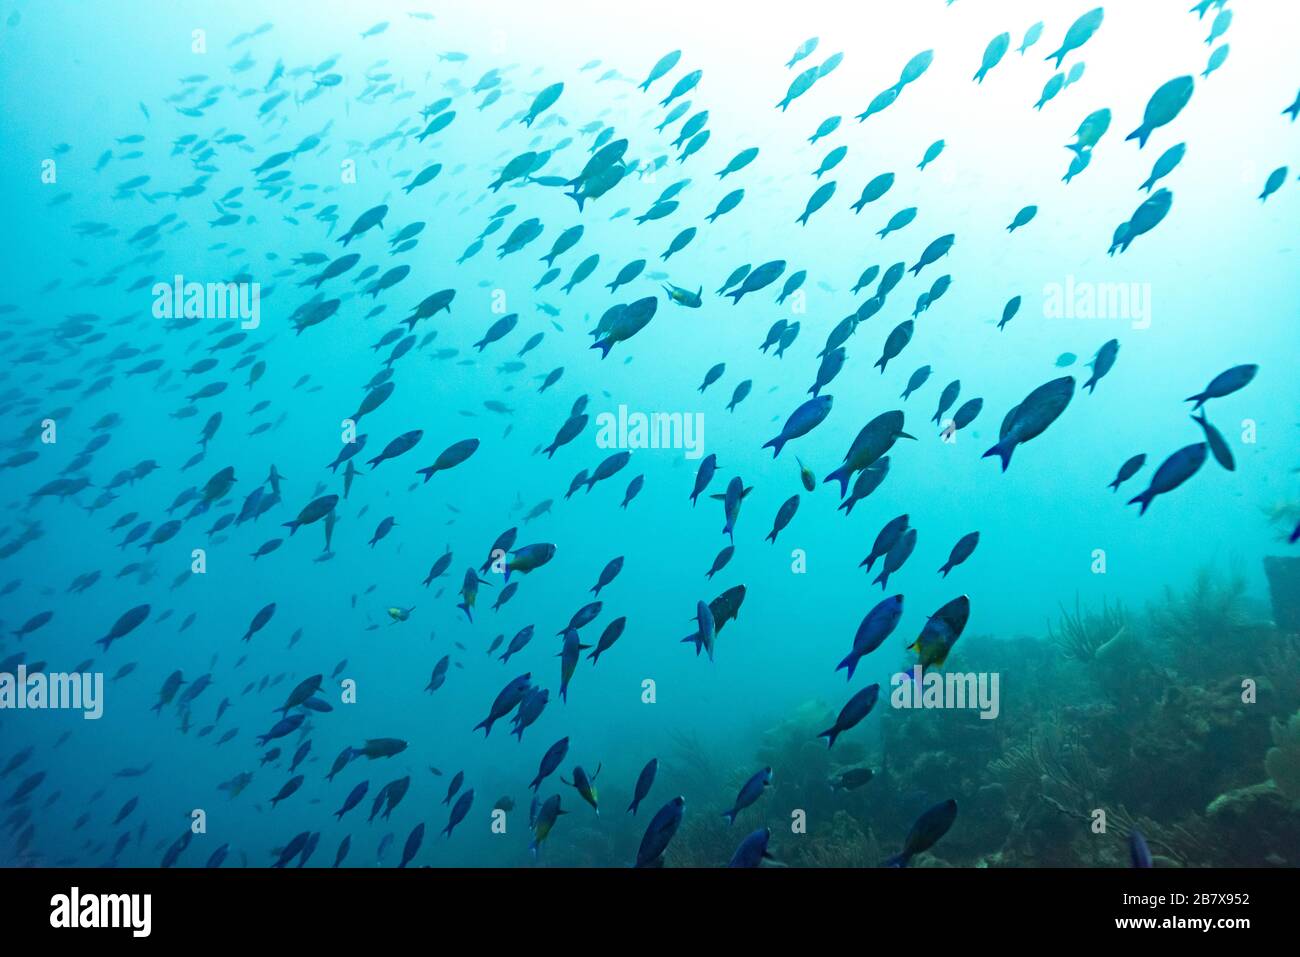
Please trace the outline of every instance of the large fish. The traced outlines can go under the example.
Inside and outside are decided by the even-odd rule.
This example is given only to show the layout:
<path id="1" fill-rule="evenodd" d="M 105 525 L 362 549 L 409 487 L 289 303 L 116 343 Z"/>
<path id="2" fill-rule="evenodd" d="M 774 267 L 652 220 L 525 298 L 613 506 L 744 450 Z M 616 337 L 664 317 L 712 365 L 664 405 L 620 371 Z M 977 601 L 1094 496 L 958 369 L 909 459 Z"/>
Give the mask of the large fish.
<path id="1" fill-rule="evenodd" d="M 983 457 L 998 456 L 1002 463 L 1002 471 L 1006 471 L 1016 447 L 1038 436 L 1062 414 L 1072 399 L 1076 383 L 1072 376 L 1066 376 L 1051 381 L 1035 389 L 1010 413 L 1002 431 L 999 442 L 985 452 Z"/>

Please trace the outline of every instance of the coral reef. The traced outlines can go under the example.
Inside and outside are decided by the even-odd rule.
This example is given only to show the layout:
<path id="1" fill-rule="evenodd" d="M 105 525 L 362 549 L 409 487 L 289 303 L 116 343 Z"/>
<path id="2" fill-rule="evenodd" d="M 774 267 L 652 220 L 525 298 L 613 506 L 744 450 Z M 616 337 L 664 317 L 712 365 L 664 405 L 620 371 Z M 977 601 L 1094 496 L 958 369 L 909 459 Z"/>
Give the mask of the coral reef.
<path id="1" fill-rule="evenodd" d="M 1256 630 L 1246 617 L 1244 604 L 1245 578 L 1235 572 L 1221 579 L 1208 569 L 1202 569 L 1197 575 L 1191 588 L 1181 595 L 1166 587 L 1164 600 L 1148 609 L 1150 636 L 1169 653 L 1173 666 L 1180 675 L 1199 680 L 1222 673 L 1225 668 L 1231 671 L 1247 671 L 1254 665 L 1256 652 L 1250 640 L 1252 632 Z"/>
<path id="2" fill-rule="evenodd" d="M 1048 630 L 1049 638 L 1058 646 L 1065 657 L 1082 662 L 1090 662 L 1096 659 L 1101 648 L 1107 644 L 1120 638 L 1127 627 L 1127 618 L 1121 605 L 1112 607 L 1104 602 L 1100 612 L 1081 613 L 1077 596 L 1073 615 L 1062 604 L 1060 624 L 1054 629 L 1049 623 Z"/>
<path id="3" fill-rule="evenodd" d="M 1275 623 L 1279 629 L 1292 634 L 1300 633 L 1300 557 L 1285 557 L 1269 556 L 1264 559 L 1266 576 L 1268 580 Z"/>
<path id="4" fill-rule="evenodd" d="M 943 670 L 998 673 L 1003 681 L 1000 714 L 988 721 L 971 709 L 909 710 L 878 706 L 878 737 L 860 732 L 828 751 L 815 735 L 833 719 L 833 706 L 808 700 L 765 729 L 714 753 L 690 737 L 677 739 L 676 769 L 723 802 L 758 766 L 771 765 L 776 776 L 758 811 L 744 811 L 736 827 L 728 827 L 718 808 L 693 808 L 668 856 L 670 864 L 704 866 L 724 864 L 745 832 L 765 824 L 773 829 L 771 852 L 783 866 L 876 867 L 899 848 L 917 815 L 940 800 L 956 798 L 960 811 L 956 824 L 933 849 L 914 858 L 913 866 L 1128 866 L 1127 836 L 1136 830 L 1144 836 L 1158 866 L 1296 866 L 1300 858 L 1300 641 L 1250 608 L 1241 576 L 1201 571 L 1186 591 L 1170 590 L 1142 616 L 1130 616 L 1119 603 L 1066 610 L 1042 638 L 970 635 L 959 644 Z M 835 790 L 828 783 L 846 768 L 867 765 L 876 771 L 869 783 L 852 790 Z M 794 812 L 806 818 L 806 832 L 782 818 Z"/>
<path id="5" fill-rule="evenodd" d="M 1266 753 L 1265 767 L 1277 789 L 1291 801 L 1300 801 L 1300 712 L 1296 712 L 1284 724 L 1275 719 L 1271 723 L 1271 734 L 1273 745 Z"/>

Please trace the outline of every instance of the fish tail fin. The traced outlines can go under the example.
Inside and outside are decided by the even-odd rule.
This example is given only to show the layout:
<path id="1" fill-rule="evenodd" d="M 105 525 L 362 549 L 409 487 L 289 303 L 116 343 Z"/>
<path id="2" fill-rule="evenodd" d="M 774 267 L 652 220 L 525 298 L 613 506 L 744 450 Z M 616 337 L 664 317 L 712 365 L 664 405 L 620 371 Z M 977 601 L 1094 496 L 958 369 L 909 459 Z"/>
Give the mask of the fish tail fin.
<path id="1" fill-rule="evenodd" d="M 824 478 L 823 483 L 824 484 L 834 481 L 839 481 L 841 488 L 841 499 L 847 495 L 849 479 L 851 474 L 848 470 L 848 466 L 843 466 L 833 471 Z"/>
<path id="2" fill-rule="evenodd" d="M 1154 493 L 1149 489 L 1131 499 L 1125 504 L 1130 504 L 1140 503 L 1140 515 L 1144 515 L 1154 497 Z"/>
<path id="3" fill-rule="evenodd" d="M 1144 124 L 1136 129 L 1126 137 L 1125 142 L 1130 140 L 1137 139 L 1139 148 L 1143 148 L 1152 130 Z"/>
<path id="4" fill-rule="evenodd" d="M 602 359 L 607 358 L 613 344 L 610 340 L 601 340 L 592 344 L 591 349 L 600 349 L 602 353 Z"/>
<path id="5" fill-rule="evenodd" d="M 847 680 L 851 681 L 859 660 L 859 658 L 852 653 L 843 659 L 837 667 L 836 671 L 843 669 L 847 669 Z"/>
<path id="6" fill-rule="evenodd" d="M 773 450 L 773 459 L 777 458 L 787 441 L 783 436 L 777 436 L 763 445 L 764 449 L 771 447 Z"/>
<path id="7" fill-rule="evenodd" d="M 729 825 L 733 825 L 737 814 L 737 811 L 733 809 L 723 812 L 721 816 L 726 819 Z"/>
<path id="8" fill-rule="evenodd" d="M 997 454 L 1001 461 L 1002 472 L 1006 472 L 1015 447 L 1015 442 L 1009 442 L 1005 441 L 1001 441 L 984 453 L 983 457 L 989 457 Z"/>
<path id="9" fill-rule="evenodd" d="M 833 746 L 840 732 L 839 728 L 833 727 L 822 732 L 818 736 L 818 738 L 827 738 L 828 750 Z"/>
<path id="10" fill-rule="evenodd" d="M 885 861 L 884 866 L 891 868 L 903 868 L 907 867 L 911 857 L 904 852 L 892 856 Z"/>

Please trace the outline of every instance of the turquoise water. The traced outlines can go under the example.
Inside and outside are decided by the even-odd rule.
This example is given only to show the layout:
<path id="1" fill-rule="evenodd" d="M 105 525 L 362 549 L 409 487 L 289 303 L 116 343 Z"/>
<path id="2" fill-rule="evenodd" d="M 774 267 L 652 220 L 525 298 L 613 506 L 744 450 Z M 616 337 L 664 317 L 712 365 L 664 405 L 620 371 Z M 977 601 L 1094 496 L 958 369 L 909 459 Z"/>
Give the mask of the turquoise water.
<path id="1" fill-rule="evenodd" d="M 350 834 L 349 865 L 396 864 L 412 827 L 428 829 L 411 865 L 529 866 L 529 782 L 550 743 L 569 735 L 569 756 L 540 790 L 570 812 L 544 841 L 541 862 L 629 865 L 650 815 L 677 793 L 710 828 L 760 761 L 760 735 L 819 701 L 833 716 L 854 691 L 880 681 L 882 704 L 843 740 L 879 769 L 890 676 L 916 661 L 906 649 L 938 607 L 968 594 L 970 635 L 1042 640 L 1065 606 L 1142 608 L 1209 567 L 1240 575 L 1244 613 L 1278 631 L 1260 557 L 1288 553 L 1296 496 L 1296 142 L 1291 9 L 1245 9 L 1208 45 L 1217 9 L 1200 18 L 1173 3 L 1107 8 L 1101 28 L 1061 65 L 1087 68 L 1039 111 L 1033 105 L 1056 70 L 1043 60 L 1086 8 L 962 2 L 871 9 L 448 5 L 416 19 L 407 7 L 235 3 L 185 12 L 168 5 L 6 4 L 0 37 L 7 131 L 0 159 L 9 239 L 3 261 L 5 515 L 0 659 L 105 675 L 102 719 L 60 711 L 0 712 L 0 756 L 6 791 L 45 773 L 12 807 L 0 850 L 11 863 L 156 866 L 201 809 L 206 823 L 175 861 L 198 867 L 225 844 L 228 865 L 268 866 L 298 833 L 320 834 L 311 865 L 327 865 Z M 827 335 L 875 291 L 850 292 L 867 266 L 913 265 L 935 237 L 956 236 L 948 256 L 905 277 L 848 341 L 829 417 L 774 458 L 762 447 L 808 395 Z M 683 448 L 637 449 L 618 474 L 566 500 L 570 480 L 617 450 L 598 445 L 596 416 L 619 409 L 695 415 L 720 472 L 694 508 L 689 499 L 699 461 Z M 343 493 L 340 434 L 398 339 L 372 349 L 428 295 L 454 288 L 451 310 L 416 322 L 414 348 L 392 363 L 393 396 L 359 425 L 369 438 L 324 561 L 322 525 L 282 528 L 317 496 Z M 1236 459 L 1234 472 L 1210 461 L 1141 517 L 1129 501 L 1173 451 L 1204 440 L 1184 401 L 1229 367 L 1259 364 L 1251 384 L 1205 407 Z M 988 457 L 1005 416 L 1036 387 L 1067 374 L 1083 385 L 1091 358 L 1110 339 L 1120 343 L 1114 368 L 1000 470 Z M 208 315 L 180 325 L 156 317 L 154 285 L 179 275 L 195 283 L 256 282 L 261 322 L 233 345 L 210 351 L 240 323 Z M 912 437 L 893 446 L 887 480 L 846 517 L 826 478 L 870 418 L 900 408 Z M 613 557 L 626 558 L 583 642 L 626 615 L 626 632 L 595 666 L 584 656 L 561 702 L 558 635 Z M 513 526 L 520 544 L 553 543 L 557 552 L 497 611 L 503 576 L 488 571 L 471 622 L 457 607 L 462 576 Z M 923 806 L 980 786 L 956 774 L 887 816 L 849 800 L 809 820 L 807 837 L 828 842 L 831 811 L 847 813 L 892 853 Z M 777 765 L 773 787 L 718 844 L 769 825 L 777 857 L 803 864 L 788 821 L 814 801 Z M 1179 142 L 1187 155 L 1157 186 L 1173 193 L 1169 215 L 1122 254 L 1108 255 L 1115 229 L 1135 214 L 1153 163 Z M 577 178 L 607 127 L 636 167 L 582 210 L 546 177 Z M 551 701 L 518 742 L 504 719 L 487 739 L 472 730 L 503 685 L 526 670 Z M 899 628 L 846 682 L 836 671 L 864 614 L 895 589 L 906 597 Z M 918 535 L 915 551 L 883 591 L 859 566 L 882 524 L 904 512 Z M 309 712 L 269 764 L 257 742 L 294 685 L 318 673 L 330 712 Z M 697 604 L 743 583 L 746 599 L 709 659 L 679 641 L 695 630 Z M 657 296 L 652 321 L 602 361 L 588 334 L 611 305 Z M 1126 137 L 1161 83 L 1194 74 L 1190 102 L 1141 149 Z M 346 251 L 360 262 L 319 289 L 338 312 L 296 335 L 290 318 L 315 292 L 299 285 Z M 964 671 L 1000 670 L 1005 711 L 1045 680 L 1023 656 L 993 665 L 971 652 Z M 883 373 L 873 367 L 889 334 L 942 274 L 952 287 L 916 318 L 913 338 Z M 930 419 L 951 380 L 984 407 L 950 442 Z M 1117 316 L 1060 315 L 1065 288 L 1105 296 L 1122 287 L 1138 297 Z M 786 262 L 776 282 L 733 303 L 715 293 L 738 265 Z M 1086 169 L 1064 184 L 1079 122 L 1103 107 L 1113 116 Z M 284 476 L 279 500 L 258 518 L 211 533 L 274 469 Z M 726 537 L 720 495 L 737 475 L 747 488 L 729 565 L 704 578 Z M 373 737 L 407 742 L 396 757 L 355 760 L 327 783 L 334 756 Z M 173 671 L 212 682 L 189 706 L 151 710 Z M 237 480 L 204 511 L 168 505 L 230 465 Z M 855 119 L 925 49 L 934 62 L 879 114 Z M 558 779 L 576 764 L 600 771 L 601 819 Z M 458 770 L 475 795 L 468 818 L 445 840 L 447 783 Z M 455 441 L 480 440 L 470 459 L 424 484 L 416 473 Z M 773 109 L 797 74 L 841 52 L 844 59 L 783 111 Z M 685 114 L 660 134 L 670 88 L 691 70 L 703 71 Z M 535 179 L 487 189 L 514 156 L 551 150 Z M 409 774 L 411 789 L 387 821 L 364 821 L 380 788 Z M 540 454 L 584 395 L 589 425 L 551 458 Z M 635 821 L 624 812 L 640 768 L 657 756 L 661 772 Z M 556 237 L 580 223 L 581 241 L 558 257 L 559 278 L 535 291 Z M 704 109 L 709 140 L 682 163 L 672 141 Z M 970 80 L 990 39 L 1006 29 L 1012 48 L 979 85 Z M 127 609 L 148 604 L 148 618 L 106 650 L 95 644 Z M 399 434 L 420 429 L 417 446 L 372 470 L 363 464 Z M 758 348 L 778 319 L 801 324 L 782 358 Z M 935 573 L 960 537 L 978 530 L 979 547 L 945 579 Z M 1265 780 L 1266 719 L 1259 753 L 1241 753 L 1238 785 Z M 536 636 L 508 665 L 489 646 L 531 624 Z M 523 250 L 498 258 L 497 249 L 529 217 L 544 228 Z M 850 208 L 868 180 L 891 171 L 893 187 L 857 214 Z M 717 758 L 716 777 L 691 772 L 681 736 Z M 383 203 L 383 225 L 342 246 L 349 223 Z M 764 540 L 783 501 L 799 493 L 800 508 L 773 545 Z M 685 180 L 669 216 L 637 224 L 664 190 Z M 146 459 L 157 469 L 95 501 L 117 474 Z M 564 91 L 528 128 L 518 118 L 554 82 Z M 802 226 L 796 222 L 816 188 L 834 180 L 835 195 Z M 663 282 L 704 292 L 697 310 L 664 297 Z M 667 51 L 682 58 L 645 93 L 637 86 Z M 1137 452 L 1146 466 L 1115 494 L 1105 487 Z M 504 313 L 519 319 L 502 341 L 473 346 Z M 58 478 L 90 483 L 67 497 L 32 494 Z M 200 461 L 184 469 L 215 412 L 223 419 Z M 181 531 L 147 552 L 139 544 L 171 517 Z M 590 254 L 600 265 L 568 295 L 560 289 Z M 604 287 L 638 258 L 646 270 L 614 294 Z M 362 780 L 370 791 L 340 822 L 332 814 Z M 410 274 L 372 297 L 364 290 L 399 264 Z M 749 146 L 758 158 L 720 181 L 717 172 Z M 908 206 L 916 219 L 881 240 L 875 233 Z M 724 194 L 744 188 L 738 208 L 707 223 Z M 435 694 L 422 690 L 444 654 L 452 666 Z M 496 834 L 490 808 L 503 795 L 516 803 Z M 248 622 L 271 602 L 274 617 L 245 644 Z M 422 586 L 428 567 L 450 547 L 446 576 Z M 696 238 L 665 262 L 660 255 L 688 225 Z M 253 780 L 237 798 L 217 786 L 245 771 Z M 426 224 L 405 252 L 390 240 L 415 222 Z M 303 786 L 273 809 L 269 800 L 297 773 Z M 1202 79 L 1211 50 L 1226 42 L 1229 59 Z M 448 109 L 455 119 L 420 143 L 417 134 Z M 904 402 L 908 377 L 928 364 L 930 378 Z M 1022 56 L 1021 37 L 1040 18 L 1044 36 Z M 836 146 L 848 151 L 833 171 L 812 175 Z M 1271 171 L 1286 166 L 1283 186 L 1261 203 Z M 433 162 L 441 172 L 409 193 L 402 189 Z M 776 296 L 799 269 L 804 283 L 780 306 Z M 790 69 L 791 53 L 814 35 L 817 49 Z M 795 456 L 816 474 L 815 492 L 804 491 Z M 839 128 L 810 145 L 819 123 L 838 114 Z M 1003 304 L 1016 295 L 1021 309 L 1000 332 Z M 120 549 L 128 530 L 148 520 L 145 538 Z M 730 412 L 732 390 L 746 379 L 753 391 Z M 1030 204 L 1037 216 L 1012 233 L 1007 225 Z M 498 214 L 504 224 L 457 263 Z M 371 548 L 367 542 L 388 515 L 397 525 Z M 80 593 L 68 583 L 97 569 L 102 576 Z M 711 862 L 675 847 L 667 863 Z M 704 373 L 719 362 L 726 372 L 701 394 Z M 78 461 L 96 434 L 112 440 Z M 508 369 L 534 332 L 544 338 Z M 645 488 L 620 508 L 634 476 Z"/>

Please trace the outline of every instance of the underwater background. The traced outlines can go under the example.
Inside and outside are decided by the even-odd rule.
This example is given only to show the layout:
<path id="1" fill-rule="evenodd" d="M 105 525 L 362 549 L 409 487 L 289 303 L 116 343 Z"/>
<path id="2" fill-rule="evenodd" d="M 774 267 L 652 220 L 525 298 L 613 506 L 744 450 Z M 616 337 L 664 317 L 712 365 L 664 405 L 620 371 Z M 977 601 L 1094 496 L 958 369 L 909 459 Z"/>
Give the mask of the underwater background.
<path id="1" fill-rule="evenodd" d="M 341 866 L 721 866 L 758 830 L 775 864 L 876 867 L 903 849 L 926 811 L 954 799 L 958 816 L 912 863 L 959 866 L 1123 866 L 1139 831 L 1158 865 L 1295 865 L 1300 859 L 1300 402 L 1296 88 L 1293 4 L 1116 3 L 1059 65 L 1050 57 L 1091 3 L 977 2 L 620 5 L 567 0 L 559 4 L 5 3 L 0 9 L 4 116 L 0 493 L 0 671 L 102 672 L 103 717 L 67 710 L 0 710 L 0 861 L 10 865 Z M 965 594 L 970 614 L 941 670 L 999 676 L 999 713 L 892 708 L 891 676 L 912 667 L 927 616 Z M 567 498 L 573 476 L 608 459 L 597 416 L 620 408 L 690 416 L 718 473 L 692 505 L 700 458 L 687 448 L 636 448 L 618 472 Z M 883 481 L 846 513 L 830 474 L 868 421 L 895 409 L 905 417 Z M 155 283 L 256 283 L 261 320 L 158 317 Z M 856 312 L 827 417 L 774 457 L 764 446 L 809 398 L 829 336 Z M 1001 470 L 991 448 L 1029 393 L 1072 375 L 1070 403 Z M 592 646 L 619 616 L 626 629 L 594 664 L 585 649 L 561 699 L 563 633 L 610 561 L 623 557 L 580 641 Z M 550 699 L 517 740 L 506 714 L 487 737 L 474 729 L 507 683 L 525 671 Z M 882 588 L 860 564 L 888 521 L 906 513 L 916 547 Z M 903 616 L 846 682 L 840 664 L 867 612 L 900 592 Z M 1169 456 L 1195 445 L 1205 464 L 1143 512 L 1129 504 Z M 654 296 L 653 319 L 601 356 L 591 334 L 614 307 Z M 1167 80 L 1194 77 L 1191 98 L 1140 147 L 1129 135 Z M 513 545 L 554 544 L 549 562 L 511 572 L 512 597 L 488 553 L 514 527 Z M 708 602 L 743 584 L 743 603 L 705 655 L 690 645 Z M 368 437 L 344 496 L 343 422 L 389 381 L 395 388 L 355 429 Z M 568 753 L 537 791 L 567 812 L 539 830 L 530 783 L 547 748 L 567 736 Z M 1183 401 L 1242 365 L 1258 373 L 1203 406 L 1234 468 Z M 877 706 L 830 747 L 818 735 L 870 683 L 881 684 Z M 776 278 L 734 299 L 719 293 L 740 266 L 781 262 Z M 647 824 L 679 794 L 686 802 L 661 854 L 647 852 Z M 1121 251 L 1123 227 L 1161 189 L 1168 212 Z M 730 562 L 706 578 L 724 546 L 728 483 L 744 488 Z M 914 266 L 946 234 L 952 250 L 879 294 L 891 264 Z M 425 482 L 415 471 L 470 438 L 474 453 Z M 1122 288 L 1131 298 L 1119 314 L 1091 315 L 1074 295 L 1107 297 Z M 582 178 L 599 150 L 623 139 L 615 176 Z M 730 825 L 722 815 L 764 767 L 772 779 Z M 571 787 L 575 764 L 596 775 L 600 814 Z M 978 530 L 978 547 L 945 576 L 937 573 L 959 539 Z M 339 496 L 326 521 L 284 528 L 325 495 Z M 883 370 L 872 366 L 905 320 L 912 336 Z M 658 759 L 645 805 L 628 814 L 639 773 Z M 387 443 L 417 429 L 414 448 L 370 468 Z M 552 279 L 540 257 L 580 224 Z M 483 577 L 470 621 L 460 592 L 467 568 Z M 974 397 L 980 412 L 945 440 L 946 420 Z M 1113 339 L 1119 351 L 1091 391 L 1093 357 Z M 344 753 L 384 738 L 406 745 L 389 757 Z M 1186 153 L 1147 191 L 1153 165 L 1180 143 Z M 893 185 L 854 212 L 863 186 L 888 172 Z M 1011 42 L 978 84 L 973 77 L 1004 30 Z M 548 457 L 557 430 L 585 413 L 585 427 Z M 348 227 L 382 204 L 387 215 L 342 245 Z M 360 261 L 317 285 L 305 283 L 351 252 Z M 1115 492 L 1107 484 L 1138 453 L 1145 465 Z M 419 316 L 422 300 L 454 289 L 449 309 Z M 769 543 L 777 510 L 798 494 L 797 512 Z M 526 626 L 536 633 L 506 664 L 500 656 Z M 143 617 L 105 646 L 99 642 L 142 605 Z M 595 271 L 565 292 L 579 263 L 596 254 Z M 956 379 L 958 400 L 936 417 L 942 389 Z M 283 737 L 258 742 L 287 716 L 302 717 Z M 891 216 L 914 207 L 915 217 L 881 238 Z M 315 675 L 320 688 L 278 712 Z M 505 315 L 516 325 L 476 349 Z M 798 222 L 827 182 L 835 193 Z M 761 349 L 778 321 L 788 342 Z M 739 204 L 707 219 L 738 188 Z"/>

